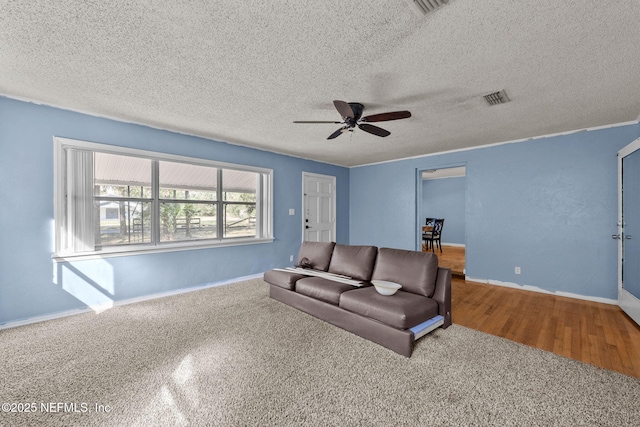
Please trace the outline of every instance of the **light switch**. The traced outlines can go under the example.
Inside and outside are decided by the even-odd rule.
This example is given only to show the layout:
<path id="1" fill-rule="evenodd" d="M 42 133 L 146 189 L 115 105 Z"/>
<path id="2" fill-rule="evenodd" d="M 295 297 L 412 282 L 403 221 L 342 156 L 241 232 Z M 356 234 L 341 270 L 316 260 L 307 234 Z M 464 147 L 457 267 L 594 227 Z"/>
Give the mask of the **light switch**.
<path id="1" fill-rule="evenodd" d="M 295 209 L 291 208 L 289 210 L 289 215 L 295 215 Z"/>

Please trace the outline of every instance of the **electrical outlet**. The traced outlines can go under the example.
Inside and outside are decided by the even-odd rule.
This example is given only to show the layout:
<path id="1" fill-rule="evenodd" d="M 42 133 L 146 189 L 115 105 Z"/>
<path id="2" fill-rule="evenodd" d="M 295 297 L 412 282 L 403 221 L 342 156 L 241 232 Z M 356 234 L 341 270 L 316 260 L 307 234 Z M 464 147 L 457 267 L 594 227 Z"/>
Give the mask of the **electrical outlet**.
<path id="1" fill-rule="evenodd" d="M 517 275 L 521 274 L 521 267 L 517 266 L 515 268 L 515 274 L 517 274 Z"/>
<path id="2" fill-rule="evenodd" d="M 294 260 L 294 256 L 292 255 L 290 255 L 290 262 L 293 262 Z"/>

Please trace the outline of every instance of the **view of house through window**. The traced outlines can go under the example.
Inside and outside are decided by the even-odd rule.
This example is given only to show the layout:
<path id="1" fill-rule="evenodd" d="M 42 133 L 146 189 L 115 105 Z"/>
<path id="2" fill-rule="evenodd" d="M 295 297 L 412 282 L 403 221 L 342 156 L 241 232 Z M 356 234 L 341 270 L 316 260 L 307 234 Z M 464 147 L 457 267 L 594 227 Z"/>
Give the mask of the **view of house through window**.
<path id="1" fill-rule="evenodd" d="M 126 251 L 127 245 L 139 250 L 143 247 L 170 246 L 177 243 L 200 242 L 221 243 L 226 239 L 271 238 L 271 171 L 194 159 L 181 158 L 153 153 L 125 149 L 123 153 L 108 151 L 110 147 L 87 143 L 76 145 L 60 143 L 59 168 L 56 201 L 58 205 L 56 223 L 59 234 L 57 252 L 77 254 L 117 249 Z"/>
<path id="2" fill-rule="evenodd" d="M 95 211 L 94 230 L 95 243 L 96 247 L 140 243 L 148 243 L 152 242 L 151 235 L 152 191 L 151 192 L 152 160 L 135 157 L 96 152 L 94 156 L 94 207 Z"/>

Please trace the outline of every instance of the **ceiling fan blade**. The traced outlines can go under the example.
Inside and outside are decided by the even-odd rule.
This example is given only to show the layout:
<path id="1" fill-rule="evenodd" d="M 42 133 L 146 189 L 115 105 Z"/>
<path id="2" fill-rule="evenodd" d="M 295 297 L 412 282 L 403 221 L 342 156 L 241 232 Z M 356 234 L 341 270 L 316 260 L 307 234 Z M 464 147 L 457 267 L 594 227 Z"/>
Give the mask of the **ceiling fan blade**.
<path id="1" fill-rule="evenodd" d="M 334 100 L 333 102 L 335 107 L 340 114 L 343 118 L 347 117 L 352 119 L 355 117 L 352 109 L 351 106 L 347 103 L 343 101 L 338 100 Z"/>
<path id="2" fill-rule="evenodd" d="M 391 112 L 376 114 L 368 116 L 362 118 L 361 121 L 366 122 L 375 122 L 388 121 L 408 118 L 411 117 L 411 113 L 408 111 L 394 111 L 396 112 Z"/>
<path id="3" fill-rule="evenodd" d="M 333 133 L 327 138 L 328 140 L 333 139 L 337 137 L 343 133 L 346 129 L 350 129 L 349 128 L 348 126 L 344 126 Z"/>
<path id="4" fill-rule="evenodd" d="M 293 121 L 293 123 L 303 123 L 307 124 L 312 123 L 327 123 L 336 124 L 340 124 L 343 122 L 335 121 Z"/>
<path id="5" fill-rule="evenodd" d="M 390 133 L 390 132 L 386 130 L 376 126 L 364 123 L 361 123 L 357 125 L 360 129 L 364 131 L 381 137 L 385 137 L 391 134 Z"/>

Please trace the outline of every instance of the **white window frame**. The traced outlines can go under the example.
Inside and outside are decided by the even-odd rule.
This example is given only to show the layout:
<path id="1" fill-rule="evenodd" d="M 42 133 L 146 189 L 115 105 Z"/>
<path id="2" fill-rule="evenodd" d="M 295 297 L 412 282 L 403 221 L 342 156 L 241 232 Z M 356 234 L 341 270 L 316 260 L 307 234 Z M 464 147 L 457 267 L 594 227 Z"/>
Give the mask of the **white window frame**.
<path id="1" fill-rule="evenodd" d="M 185 250 L 226 246 L 232 246 L 273 242 L 273 170 L 264 168 L 169 154 L 58 137 L 54 137 L 54 226 L 55 244 L 53 259 L 58 261 L 99 258 L 128 255 Z M 220 234 L 214 239 L 191 240 L 171 242 L 161 242 L 157 238 L 153 243 L 109 246 L 94 251 L 74 252 L 65 247 L 66 224 L 68 220 L 66 210 L 66 159 L 65 152 L 68 148 L 139 157 L 156 161 L 171 161 L 218 168 L 219 170 L 229 169 L 257 173 L 259 177 L 259 200 L 256 200 L 256 236 L 225 238 Z M 153 176 L 152 185 L 158 186 L 157 177 Z M 223 183 L 218 182 L 218 187 L 222 188 Z M 221 199 L 216 202 L 224 206 Z M 218 218 L 219 223 L 224 218 Z"/>

